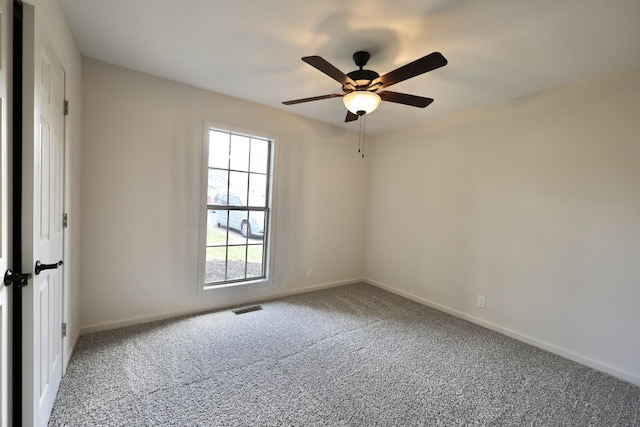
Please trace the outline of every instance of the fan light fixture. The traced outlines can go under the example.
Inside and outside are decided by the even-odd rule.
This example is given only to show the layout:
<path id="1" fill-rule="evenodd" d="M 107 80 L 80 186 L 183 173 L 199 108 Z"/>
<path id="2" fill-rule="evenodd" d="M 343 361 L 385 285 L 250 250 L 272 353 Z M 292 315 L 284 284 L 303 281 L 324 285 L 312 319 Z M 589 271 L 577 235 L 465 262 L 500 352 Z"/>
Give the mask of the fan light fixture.
<path id="1" fill-rule="evenodd" d="M 379 106 L 381 99 L 378 94 L 365 90 L 356 90 L 343 96 L 343 102 L 346 108 L 351 112 L 358 115 L 362 115 L 367 114 L 375 110 Z"/>

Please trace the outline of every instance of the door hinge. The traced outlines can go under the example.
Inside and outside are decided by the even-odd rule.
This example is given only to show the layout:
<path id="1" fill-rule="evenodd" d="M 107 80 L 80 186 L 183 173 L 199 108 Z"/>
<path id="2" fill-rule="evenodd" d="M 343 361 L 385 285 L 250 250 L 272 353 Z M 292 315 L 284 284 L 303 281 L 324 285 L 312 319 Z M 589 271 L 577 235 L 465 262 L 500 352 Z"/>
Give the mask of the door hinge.
<path id="1" fill-rule="evenodd" d="M 64 114 L 65 116 L 69 115 L 69 102 L 68 100 L 64 100 Z"/>
<path id="2" fill-rule="evenodd" d="M 66 228 L 68 227 L 68 215 L 69 214 L 65 213 L 63 215 L 63 227 Z"/>
<path id="3" fill-rule="evenodd" d="M 62 324 L 62 336 L 63 338 L 67 336 L 67 324 L 68 323 L 64 322 Z"/>

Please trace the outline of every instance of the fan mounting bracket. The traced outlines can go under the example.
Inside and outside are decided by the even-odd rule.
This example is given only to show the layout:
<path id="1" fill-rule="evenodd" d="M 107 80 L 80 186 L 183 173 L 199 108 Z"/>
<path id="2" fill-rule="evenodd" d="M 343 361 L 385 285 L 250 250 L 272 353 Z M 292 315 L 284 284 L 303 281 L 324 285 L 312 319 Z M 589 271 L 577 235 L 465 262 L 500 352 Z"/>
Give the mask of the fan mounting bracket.
<path id="1" fill-rule="evenodd" d="M 358 51 L 354 53 L 352 57 L 356 65 L 361 69 L 365 66 L 370 58 L 370 53 L 365 51 Z"/>

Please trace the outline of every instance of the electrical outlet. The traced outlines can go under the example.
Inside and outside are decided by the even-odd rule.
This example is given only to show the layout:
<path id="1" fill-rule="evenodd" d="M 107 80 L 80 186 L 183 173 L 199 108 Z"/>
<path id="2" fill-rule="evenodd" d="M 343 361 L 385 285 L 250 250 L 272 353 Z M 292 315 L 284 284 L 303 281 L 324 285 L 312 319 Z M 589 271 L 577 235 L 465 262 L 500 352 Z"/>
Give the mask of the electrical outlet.
<path id="1" fill-rule="evenodd" d="M 307 279 L 309 279 L 313 278 L 314 274 L 314 270 L 313 268 L 309 268 L 307 271 Z"/>
<path id="2" fill-rule="evenodd" d="M 477 307 L 484 309 L 486 308 L 486 301 L 485 296 L 479 295 L 477 295 Z"/>
<path id="3" fill-rule="evenodd" d="M 275 284 L 277 285 L 281 285 L 282 283 L 282 276 L 279 274 L 278 273 L 275 277 Z"/>

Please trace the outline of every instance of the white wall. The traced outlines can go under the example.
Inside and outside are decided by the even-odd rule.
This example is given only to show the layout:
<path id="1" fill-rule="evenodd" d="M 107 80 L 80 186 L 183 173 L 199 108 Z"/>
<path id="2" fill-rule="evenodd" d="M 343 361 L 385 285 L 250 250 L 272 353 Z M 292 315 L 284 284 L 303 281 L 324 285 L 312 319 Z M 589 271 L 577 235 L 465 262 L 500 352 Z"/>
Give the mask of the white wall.
<path id="1" fill-rule="evenodd" d="M 42 24 L 58 56 L 65 71 L 66 81 L 66 98 L 70 103 L 70 115 L 65 118 L 65 209 L 70 219 L 69 227 L 65 231 L 64 278 L 64 311 L 63 316 L 68 328 L 68 334 L 64 341 L 64 353 L 67 363 L 71 355 L 71 351 L 80 333 L 79 311 L 80 303 L 80 269 L 81 167 L 80 163 L 81 157 L 82 101 L 82 58 L 58 0 L 26 0 L 25 3 L 33 4 L 36 9 L 36 17 Z"/>
<path id="2" fill-rule="evenodd" d="M 84 107 L 82 166 L 82 266 L 81 321 L 85 332 L 181 313 L 222 307 L 313 287 L 358 280 L 363 274 L 364 211 L 366 200 L 366 163 L 357 154 L 357 134 L 282 112 L 89 59 L 84 59 Z M 225 288 L 197 296 L 200 184 L 203 126 L 205 119 L 277 137 L 277 182 L 275 206 L 275 273 L 282 275 L 282 285 Z M 316 270 L 313 279 L 305 278 L 308 267 Z"/>
<path id="3" fill-rule="evenodd" d="M 335 283 L 350 282 L 364 276 L 374 283 L 551 350 L 640 385 L 640 346 L 635 329 L 640 322 L 640 191 L 640 143 L 637 113 L 640 109 L 640 70 L 580 83 L 374 138 L 364 162 L 356 155 L 356 134 L 278 111 L 85 58 L 84 63 L 82 210 L 81 324 L 86 332 L 186 312 L 216 308 Z M 202 121 L 210 120 L 274 135 L 278 138 L 278 184 L 276 206 L 276 273 L 283 276 L 282 286 L 225 288 L 203 297 L 196 294 Z M 488 298 L 485 311 L 474 306 L 478 293 Z M 304 274 L 311 266 L 317 275 L 310 281 Z"/>
<path id="4" fill-rule="evenodd" d="M 365 269 L 367 279 L 377 284 L 550 349 L 640 385 L 640 306 L 640 69 L 582 83 L 428 123 L 400 132 L 378 136 L 370 149 Z M 486 310 L 475 307 L 477 294 L 486 296 Z"/>

